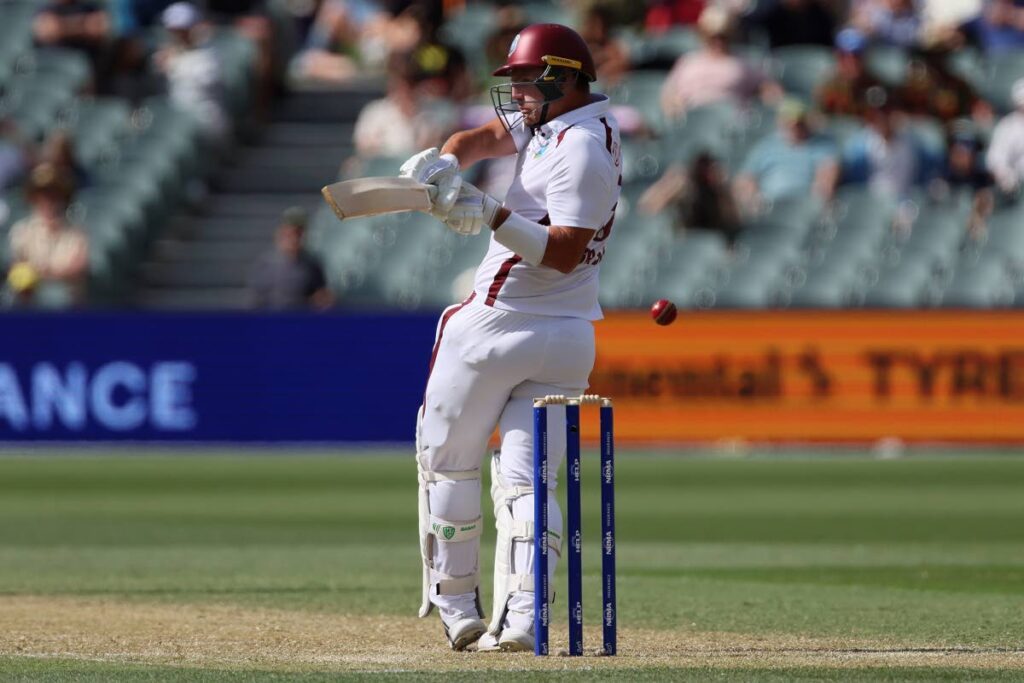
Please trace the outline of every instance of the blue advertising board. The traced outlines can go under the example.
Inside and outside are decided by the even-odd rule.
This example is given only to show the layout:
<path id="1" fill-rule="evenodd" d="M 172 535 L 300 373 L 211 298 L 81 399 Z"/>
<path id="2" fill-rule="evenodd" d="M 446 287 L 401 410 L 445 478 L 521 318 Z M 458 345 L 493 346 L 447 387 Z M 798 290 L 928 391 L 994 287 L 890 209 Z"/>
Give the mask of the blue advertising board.
<path id="1" fill-rule="evenodd" d="M 414 438 L 415 415 L 424 391 L 437 315 L 175 314 L 85 312 L 54 315 L 7 314 L 0 318 L 0 441 L 329 442 L 411 442 Z"/>

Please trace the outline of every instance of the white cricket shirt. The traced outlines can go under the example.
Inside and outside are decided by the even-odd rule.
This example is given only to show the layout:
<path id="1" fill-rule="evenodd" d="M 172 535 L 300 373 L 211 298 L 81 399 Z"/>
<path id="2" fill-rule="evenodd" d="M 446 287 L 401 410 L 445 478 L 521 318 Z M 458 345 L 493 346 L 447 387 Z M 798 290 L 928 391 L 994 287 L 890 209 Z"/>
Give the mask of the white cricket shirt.
<path id="1" fill-rule="evenodd" d="M 597 230 L 578 266 L 567 275 L 552 268 L 532 265 L 491 237 L 488 251 L 476 273 L 474 289 L 476 301 L 496 308 L 531 314 L 599 320 L 603 317 L 598 301 L 598 271 L 604 254 L 621 188 L 621 156 L 618 124 L 609 113 L 609 102 L 607 96 L 595 95 L 591 104 L 566 113 L 532 131 L 522 123 L 511 132 L 518 151 L 515 177 L 505 198 L 504 206 L 530 220 L 544 224 Z"/>

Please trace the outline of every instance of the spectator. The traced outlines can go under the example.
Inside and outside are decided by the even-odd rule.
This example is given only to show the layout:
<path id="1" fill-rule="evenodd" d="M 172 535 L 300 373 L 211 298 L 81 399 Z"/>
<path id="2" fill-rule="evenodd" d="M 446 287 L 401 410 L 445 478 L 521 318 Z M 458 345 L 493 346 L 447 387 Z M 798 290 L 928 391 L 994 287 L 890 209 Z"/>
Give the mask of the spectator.
<path id="1" fill-rule="evenodd" d="M 704 44 L 702 49 L 680 57 L 667 77 L 661 91 L 661 106 L 667 117 L 676 118 L 695 107 L 722 101 L 748 102 L 759 95 L 769 100 L 780 93 L 778 86 L 773 83 L 761 72 L 731 53 L 728 38 L 731 28 L 731 19 L 727 12 L 712 5 L 702 13 L 698 25 Z"/>
<path id="2" fill-rule="evenodd" d="M 850 24 L 875 42 L 907 48 L 915 47 L 919 42 L 922 31 L 922 18 L 914 0 L 860 0 L 852 7 Z"/>
<path id="3" fill-rule="evenodd" d="M 438 144 L 457 126 L 458 112 L 444 106 L 444 99 L 432 96 L 441 81 L 443 90 L 457 90 L 462 87 L 454 83 L 464 77 L 465 67 L 458 53 L 437 44 L 432 49 L 394 55 L 389 66 L 388 91 L 386 97 L 368 103 L 360 112 L 354 128 L 354 140 L 358 156 L 364 159 L 379 156 L 400 156 Z"/>
<path id="4" fill-rule="evenodd" d="M 218 57 L 215 50 L 206 43 L 201 14 L 196 6 L 188 2 L 176 2 L 168 7 L 161 15 L 162 22 L 169 35 L 169 39 L 153 57 L 157 69 L 166 76 L 171 101 L 180 109 L 192 115 L 199 123 L 208 144 L 222 149 L 231 138 L 231 123 L 225 107 L 222 79 Z"/>
<path id="5" fill-rule="evenodd" d="M 265 0 L 205 0 L 205 7 L 211 18 L 218 25 L 231 27 L 250 41 L 256 48 L 256 60 L 253 68 L 256 82 L 255 112 L 262 118 L 267 118 L 277 84 L 282 74 L 283 69 L 276 57 L 275 32 L 273 22 L 266 8 Z"/>
<path id="6" fill-rule="evenodd" d="M 947 162 L 940 177 L 936 179 L 931 188 L 931 195 L 941 200 L 951 196 L 955 199 L 966 195 L 972 204 L 968 224 L 968 235 L 975 240 L 983 235 L 987 219 L 992 210 L 994 199 L 992 190 L 993 179 L 990 173 L 985 170 L 982 159 L 982 145 L 976 134 L 966 126 L 956 126 L 949 136 Z"/>
<path id="7" fill-rule="evenodd" d="M 1020 0 L 987 0 L 982 11 L 975 20 L 968 23 L 963 27 L 988 56 L 1017 52 L 1024 49 L 1024 3 Z"/>
<path id="8" fill-rule="evenodd" d="M 838 178 L 838 167 L 835 150 L 829 142 L 816 136 L 812 129 L 809 114 L 803 104 L 795 100 L 787 100 L 780 107 L 777 116 L 780 131 L 756 144 L 745 160 L 734 183 L 737 202 L 742 212 L 749 215 L 760 213 L 763 204 L 796 197 L 806 197 L 812 194 L 825 201 L 832 197 Z"/>
<path id="9" fill-rule="evenodd" d="M 711 230 L 721 232 L 729 244 L 733 244 L 739 232 L 741 223 L 739 212 L 729 188 L 727 174 L 719 161 L 709 153 L 703 151 L 695 159 L 690 169 L 686 171 L 678 164 L 672 166 L 639 198 L 638 207 L 641 212 L 648 214 L 659 213 L 670 205 L 675 205 L 681 225 L 687 228 Z"/>
<path id="10" fill-rule="evenodd" d="M 391 56 L 397 53 L 408 53 L 423 41 L 431 40 L 440 21 L 438 8 L 432 3 L 376 2 L 372 0 L 325 0 L 318 11 L 303 51 L 297 56 L 293 67 L 300 78 L 331 83 L 345 83 L 362 73 L 386 68 Z"/>
<path id="11" fill-rule="evenodd" d="M 595 4 L 583 14 L 580 34 L 589 46 L 595 62 L 598 77 L 606 87 L 618 83 L 630 68 L 629 50 L 623 41 L 613 36 L 611 32 L 614 21 L 612 10 Z"/>
<path id="12" fill-rule="evenodd" d="M 82 51 L 92 63 L 94 81 L 104 81 L 110 64 L 113 31 L 111 19 L 103 4 L 94 0 L 50 0 L 39 8 L 32 25 L 33 36 L 37 45 L 51 47 L 63 47 Z"/>
<path id="13" fill-rule="evenodd" d="M 275 247 L 258 260 L 250 274 L 249 283 L 251 307 L 256 308 L 280 310 L 310 308 L 325 309 L 333 303 L 320 262 L 303 248 L 303 241 L 307 218 L 305 210 L 300 207 L 291 207 L 283 212 L 275 237 Z"/>
<path id="14" fill-rule="evenodd" d="M 66 171 L 50 163 L 41 163 L 31 171 L 27 188 L 27 197 L 31 207 L 31 213 L 12 227 L 10 237 L 11 268 L 8 278 L 9 284 L 23 300 L 29 297 L 37 284 L 63 289 L 66 299 L 72 303 L 82 303 L 85 295 L 89 261 L 88 252 L 88 239 L 83 231 L 67 222 L 67 209 L 74 191 L 73 179 Z"/>
<path id="15" fill-rule="evenodd" d="M 866 38 L 856 29 L 848 28 L 840 31 L 836 39 L 836 71 L 820 87 L 817 94 L 818 107 L 826 114 L 853 116 L 859 117 L 864 115 L 870 107 L 871 100 L 878 97 L 884 85 L 868 71 L 864 62 L 863 54 L 867 44 Z"/>
<path id="16" fill-rule="evenodd" d="M 842 151 L 842 178 L 844 182 L 866 183 L 871 191 L 884 196 L 905 197 L 923 173 L 924 164 L 915 137 L 904 123 L 903 116 L 887 92 L 877 104 L 866 111 L 865 118 L 867 126 L 856 133 L 846 142 Z"/>
<path id="17" fill-rule="evenodd" d="M 835 32 L 835 21 L 833 15 L 822 4 L 819 0 L 777 0 L 764 11 L 753 14 L 750 18 L 751 23 L 760 28 L 766 33 L 770 46 L 774 48 L 792 45 L 813 45 L 832 46 Z"/>
<path id="18" fill-rule="evenodd" d="M 89 172 L 78 160 L 74 151 L 74 144 L 69 132 L 65 130 L 56 130 L 41 147 L 38 160 L 41 163 L 46 162 L 51 163 L 63 173 L 70 175 L 77 190 L 88 187 L 92 184 Z"/>
<path id="19" fill-rule="evenodd" d="M 1016 109 L 1001 119 L 994 129 L 989 145 L 986 160 L 986 166 L 1001 191 L 1009 195 L 1015 195 L 1019 192 L 1024 174 L 1024 78 L 1013 83 L 1012 98 Z"/>
<path id="20" fill-rule="evenodd" d="M 960 49 L 965 43 L 965 26 L 981 12 L 982 0 L 917 0 L 918 13 L 921 18 L 921 29 L 920 40 L 922 44 L 935 46 L 947 50 Z"/>
<path id="21" fill-rule="evenodd" d="M 909 114 L 934 117 L 945 123 L 955 119 L 969 117 L 986 125 L 992 118 L 992 107 L 978 96 L 974 89 L 964 80 L 951 72 L 947 64 L 948 51 L 940 49 L 923 49 L 914 54 L 909 61 L 906 80 L 901 93 L 901 99 Z"/>

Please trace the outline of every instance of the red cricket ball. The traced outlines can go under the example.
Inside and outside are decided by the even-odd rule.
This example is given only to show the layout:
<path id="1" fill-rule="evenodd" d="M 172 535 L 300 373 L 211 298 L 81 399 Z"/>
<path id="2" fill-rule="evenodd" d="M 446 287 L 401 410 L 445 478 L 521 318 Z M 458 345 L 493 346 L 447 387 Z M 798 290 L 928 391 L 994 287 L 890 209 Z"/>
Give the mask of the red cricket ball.
<path id="1" fill-rule="evenodd" d="M 660 299 L 651 306 L 651 316 L 657 324 L 664 326 L 669 325 L 674 322 L 677 316 L 677 309 L 674 303 L 666 299 Z"/>

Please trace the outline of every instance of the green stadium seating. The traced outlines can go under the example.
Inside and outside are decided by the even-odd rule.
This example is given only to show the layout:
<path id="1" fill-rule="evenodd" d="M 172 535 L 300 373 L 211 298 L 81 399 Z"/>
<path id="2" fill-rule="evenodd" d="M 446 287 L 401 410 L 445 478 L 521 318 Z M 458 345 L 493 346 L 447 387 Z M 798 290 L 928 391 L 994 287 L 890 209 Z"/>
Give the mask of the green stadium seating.
<path id="1" fill-rule="evenodd" d="M 642 114 L 645 120 L 652 129 L 658 132 L 663 132 L 668 126 L 660 105 L 660 95 L 667 73 L 659 71 L 641 71 L 628 74 L 619 84 L 609 89 L 608 94 L 616 104 L 634 107 Z"/>
<path id="2" fill-rule="evenodd" d="M 37 82 L 30 78 L 17 78 L 10 82 L 8 91 L 0 99 L 0 114 L 10 115 L 17 123 L 22 134 L 32 140 L 42 140 L 45 132 L 54 126 L 61 110 L 73 102 L 73 93 L 69 90 L 45 81 Z"/>
<path id="3" fill-rule="evenodd" d="M 130 134 L 130 107 L 122 100 L 111 98 L 80 99 L 62 118 L 60 125 L 70 131 L 75 148 L 75 153 L 80 163 L 88 168 L 92 168 L 117 157 L 119 144 Z"/>
<path id="4" fill-rule="evenodd" d="M 973 83 L 981 96 L 992 104 L 999 113 L 1006 113 L 1011 111 L 1015 108 L 1011 95 L 1012 86 L 1016 81 L 1024 76 L 1024 56 L 1018 52 L 1011 52 L 1006 54 L 989 57 L 986 64 L 981 78 Z"/>
<path id="5" fill-rule="evenodd" d="M 521 3 L 519 6 L 525 15 L 526 24 L 541 23 L 553 23 L 571 26 L 576 23 L 574 14 L 570 10 L 558 3 L 547 2 L 540 0 Z"/>
<path id="6" fill-rule="evenodd" d="M 60 48 L 47 48 L 36 50 L 18 66 L 25 69 L 27 75 L 39 83 L 45 83 L 50 87 L 79 92 L 90 83 L 92 76 L 90 63 L 85 55 L 76 50 Z"/>
<path id="7" fill-rule="evenodd" d="M 888 270 L 881 275 L 878 281 L 867 293 L 865 299 L 865 305 L 872 307 L 897 307 L 901 308 L 918 306 L 924 304 L 924 290 L 932 276 L 932 270 L 926 263 L 918 261 L 908 263 L 896 268 Z"/>
<path id="8" fill-rule="evenodd" d="M 789 306 L 801 308 L 840 308 L 850 304 L 855 292 L 860 288 L 860 279 L 855 259 L 827 263 L 808 273 L 801 285 L 793 290 L 789 296 Z"/>
<path id="9" fill-rule="evenodd" d="M 951 281 L 942 294 L 943 306 L 966 307 L 974 308 L 983 307 L 987 308 L 1007 306 L 1013 303 L 1015 294 L 1012 282 L 1002 263 L 995 259 L 988 259 L 972 265 L 959 268 Z"/>
<path id="10" fill-rule="evenodd" d="M 735 144 L 741 139 L 744 123 L 742 114 L 736 106 L 728 102 L 722 102 L 694 108 L 687 111 L 684 116 L 672 122 L 667 132 L 672 147 L 679 151 L 680 157 L 688 161 L 701 152 L 708 152 L 720 159 L 728 159 Z"/>
<path id="11" fill-rule="evenodd" d="M 217 53 L 221 67 L 228 109 L 236 120 L 242 120 L 248 113 L 248 102 L 252 99 L 253 77 L 253 69 L 256 59 L 256 47 L 250 40 L 235 30 L 220 30 L 211 41 L 211 45 Z"/>
<path id="12" fill-rule="evenodd" d="M 683 162 L 685 158 L 685 154 L 662 141 L 644 140 L 632 140 L 627 138 L 622 141 L 621 145 L 623 182 L 625 186 L 632 184 L 650 184 L 657 180 L 672 163 Z"/>
<path id="13" fill-rule="evenodd" d="M 1001 254 L 1005 257 L 1020 260 L 1024 259 L 1024 207 L 1012 207 L 1010 208 L 995 212 L 988 218 L 984 250 L 988 253 Z"/>
<path id="14" fill-rule="evenodd" d="M 696 229 L 691 229 L 675 237 L 668 251 L 668 258 L 658 264 L 656 276 L 647 283 L 642 297 L 643 301 L 653 301 L 663 297 L 668 298 L 683 308 L 700 308 L 711 304 L 714 284 L 722 277 L 730 257 L 723 237 L 718 233 Z"/>
<path id="15" fill-rule="evenodd" d="M 634 31 L 622 31 L 618 35 L 627 45 L 630 60 L 632 64 L 655 64 L 667 66 L 672 64 L 683 54 L 699 49 L 701 44 L 700 36 L 693 29 L 685 27 L 673 27 L 661 33 L 653 33 L 639 34 Z"/>
<path id="16" fill-rule="evenodd" d="M 460 11 L 454 14 L 440 29 L 440 36 L 445 42 L 462 50 L 472 68 L 488 75 L 491 69 L 483 57 L 484 48 L 489 37 L 496 29 L 497 23 L 496 10 L 492 5 L 485 3 L 466 3 Z"/>
<path id="17" fill-rule="evenodd" d="M 977 48 L 972 46 L 964 46 L 956 50 L 951 51 L 946 58 L 946 64 L 952 73 L 956 75 L 975 86 L 985 79 L 985 58 Z"/>
<path id="18" fill-rule="evenodd" d="M 714 308 L 765 308 L 777 305 L 779 293 L 784 287 L 784 264 L 770 260 L 756 260 L 743 264 L 738 264 L 727 270 L 724 283 L 714 289 Z"/>
<path id="19" fill-rule="evenodd" d="M 865 56 L 865 61 L 868 71 L 876 77 L 884 84 L 890 87 L 897 87 L 905 81 L 907 73 L 908 54 L 903 48 L 893 45 L 875 44 L 868 49 Z"/>
<path id="20" fill-rule="evenodd" d="M 807 102 L 813 101 L 817 88 L 835 68 L 835 57 L 830 49 L 818 46 L 801 45 L 777 48 L 772 54 L 772 68 L 775 76 L 782 85 L 786 92 Z"/>

